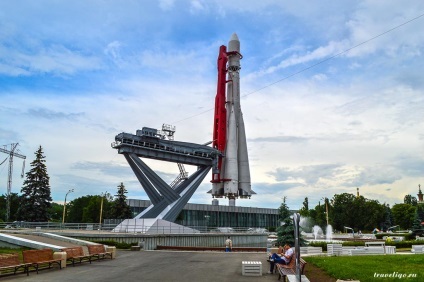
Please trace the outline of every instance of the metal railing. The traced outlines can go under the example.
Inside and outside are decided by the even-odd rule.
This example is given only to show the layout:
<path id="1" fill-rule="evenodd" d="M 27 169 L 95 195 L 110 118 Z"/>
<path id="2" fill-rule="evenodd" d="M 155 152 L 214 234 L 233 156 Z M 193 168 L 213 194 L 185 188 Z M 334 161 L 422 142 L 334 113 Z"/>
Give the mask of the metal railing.
<path id="1" fill-rule="evenodd" d="M 143 225 L 143 226 L 132 224 L 133 225 L 128 225 L 115 232 L 126 233 L 152 233 L 159 234 L 182 233 L 209 233 L 222 234 L 241 233 L 264 234 L 270 234 L 267 230 L 263 228 L 231 227 L 218 227 L 196 226 L 155 226 Z M 0 230 L 26 230 L 31 231 L 54 230 L 74 230 L 100 232 L 108 231 L 110 232 L 117 227 L 120 221 L 115 221 L 108 223 L 98 224 L 100 223 L 72 223 L 50 222 L 33 222 L 16 221 L 12 222 L 0 222 Z"/>
<path id="2" fill-rule="evenodd" d="M 106 230 L 107 227 L 99 224 L 100 223 L 72 223 L 50 222 L 32 222 L 16 221 L 14 222 L 4 222 L 0 223 L 0 229 L 8 230 L 19 229 L 33 229 L 38 230 L 42 229 L 55 230 L 67 229 L 86 230 Z"/>

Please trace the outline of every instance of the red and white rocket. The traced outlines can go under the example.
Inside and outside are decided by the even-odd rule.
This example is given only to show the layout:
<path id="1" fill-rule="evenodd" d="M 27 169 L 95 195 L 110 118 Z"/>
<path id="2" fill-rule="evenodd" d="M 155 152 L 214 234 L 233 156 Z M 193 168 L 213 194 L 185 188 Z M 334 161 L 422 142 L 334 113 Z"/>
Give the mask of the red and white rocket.
<path id="1" fill-rule="evenodd" d="M 213 147 L 220 151 L 224 155 L 218 159 L 218 170 L 212 171 L 212 190 L 211 192 L 213 197 L 226 197 L 230 199 L 243 198 L 249 198 L 253 192 L 251 188 L 250 172 L 244 123 L 240 103 L 240 61 L 242 58 L 240 51 L 240 42 L 236 33 L 233 33 L 228 44 L 228 48 L 224 45 L 220 46 L 218 60 L 218 77 L 217 92 L 215 100 L 214 126 L 213 137 Z"/>

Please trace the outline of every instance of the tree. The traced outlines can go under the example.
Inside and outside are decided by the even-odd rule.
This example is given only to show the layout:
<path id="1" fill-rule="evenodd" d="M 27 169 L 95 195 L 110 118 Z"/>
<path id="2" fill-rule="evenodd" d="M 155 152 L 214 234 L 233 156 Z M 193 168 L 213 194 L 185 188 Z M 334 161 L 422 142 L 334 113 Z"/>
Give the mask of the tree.
<path id="1" fill-rule="evenodd" d="M 320 204 L 320 201 L 317 206 L 309 211 L 310 216 L 314 223 L 314 225 L 316 225 L 320 226 L 322 230 L 325 230 L 327 225 L 326 222 L 326 211 L 325 204 L 323 205 Z"/>
<path id="2" fill-rule="evenodd" d="M 331 201 L 332 205 L 331 221 L 334 229 L 340 230 L 344 230 L 345 226 L 349 227 L 354 228 L 355 223 L 355 219 L 353 216 L 355 213 L 355 208 L 354 204 L 355 196 L 349 193 L 345 193 L 339 194 L 334 195 Z"/>
<path id="3" fill-rule="evenodd" d="M 115 199 L 112 204 L 112 209 L 110 217 L 112 218 L 119 219 L 124 219 L 133 218 L 132 213 L 129 205 L 127 204 L 126 199 L 126 195 L 127 191 L 124 185 L 121 181 L 121 184 L 117 186 L 118 188 L 117 195 L 115 195 Z"/>
<path id="4" fill-rule="evenodd" d="M 412 227 L 416 208 L 410 204 L 395 204 L 392 208 L 392 212 L 394 220 L 394 224 L 399 225 L 401 229 L 408 229 Z"/>
<path id="5" fill-rule="evenodd" d="M 424 226 L 421 224 L 424 220 L 424 204 L 417 204 L 416 209 L 414 216 L 414 219 L 412 227 L 413 233 L 418 236 L 422 236 L 422 235 L 424 232 Z"/>
<path id="6" fill-rule="evenodd" d="M 17 212 L 20 205 L 21 197 L 16 193 L 11 193 L 10 196 L 10 214 L 9 221 L 16 221 L 17 219 Z M 0 195 L 0 219 L 5 219 L 6 217 L 6 195 L 2 195 L 1 197 Z"/>
<path id="7" fill-rule="evenodd" d="M 386 230 L 394 225 L 394 221 L 392 212 L 389 205 L 387 204 L 386 208 L 385 206 L 384 218 L 381 227 L 380 225 L 380 230 Z"/>
<path id="8" fill-rule="evenodd" d="M 67 213 L 66 218 L 66 222 L 75 223 L 82 223 L 83 221 L 83 212 L 84 207 L 87 207 L 90 202 L 91 198 L 96 196 L 86 195 L 88 196 L 83 196 L 75 199 L 68 203 L 67 206 L 66 211 Z"/>
<path id="9" fill-rule="evenodd" d="M 404 203 L 406 204 L 410 204 L 414 206 L 418 205 L 417 204 L 417 198 L 412 196 L 409 194 L 407 195 L 405 195 L 404 199 Z"/>
<path id="10" fill-rule="evenodd" d="M 66 221 L 71 223 L 99 223 L 100 219 L 100 212 L 102 196 L 100 195 L 88 195 L 77 198 L 68 203 L 66 210 L 67 210 Z M 110 218 L 113 198 L 108 192 L 106 195 L 103 195 L 103 200 L 102 219 Z"/>
<path id="11" fill-rule="evenodd" d="M 358 230 L 367 230 L 371 231 L 378 226 L 382 226 L 384 224 L 391 224 L 391 215 L 390 208 L 384 204 L 380 204 L 377 200 L 373 200 L 365 199 L 365 203 L 360 211 L 361 220 L 359 226 L 357 226 Z M 387 215 L 387 220 L 385 219 Z"/>
<path id="12" fill-rule="evenodd" d="M 24 185 L 21 190 L 22 195 L 21 202 L 18 212 L 18 219 L 31 222 L 47 222 L 50 218 L 49 212 L 52 200 L 49 182 L 49 177 L 47 172 L 47 168 L 45 164 L 45 159 L 41 145 L 35 153 L 36 157 L 34 161 L 32 162 L 30 171 L 26 173 L 26 178 L 23 184 Z"/>
<path id="13" fill-rule="evenodd" d="M 91 197 L 89 202 L 87 206 L 83 207 L 82 222 L 93 223 L 98 223 L 100 219 L 100 212 L 101 200 L 102 196 L 98 195 L 96 195 Z M 103 213 L 102 217 L 104 218 L 104 216 L 106 213 L 104 209 L 103 209 L 102 213 Z M 103 201 L 103 206 L 105 203 L 105 201 Z"/>
<path id="14" fill-rule="evenodd" d="M 56 222 L 62 222 L 63 212 L 63 205 L 59 204 L 53 202 L 49 211 L 50 216 L 51 216 L 50 220 Z"/>
<path id="15" fill-rule="evenodd" d="M 287 243 L 293 246 L 295 241 L 294 238 L 294 228 L 293 223 L 290 217 L 290 212 L 288 207 L 286 203 L 286 197 L 284 197 L 278 211 L 281 224 L 282 225 L 277 228 L 277 244 L 282 246 Z"/>
<path id="16" fill-rule="evenodd" d="M 386 224 L 390 224 L 390 214 L 387 214 L 387 208 L 385 204 L 381 204 L 376 200 L 371 200 L 361 196 L 357 196 L 347 193 L 333 195 L 332 201 L 331 199 L 332 205 L 330 215 L 331 220 L 330 221 L 335 229 L 342 230 L 346 227 L 350 227 L 357 231 L 362 230 L 372 230 L 376 227 L 380 227 Z M 387 220 L 384 216 L 388 216 Z"/>
<path id="17" fill-rule="evenodd" d="M 299 210 L 299 214 L 303 217 L 308 217 L 309 215 L 309 210 L 308 197 L 304 197 L 306 198 L 304 199 L 302 208 Z"/>
<path id="18" fill-rule="evenodd" d="M 100 222 L 100 213 L 102 204 L 101 203 L 103 198 L 102 217 L 102 222 L 104 218 L 105 219 L 110 218 L 111 210 L 112 203 L 110 202 L 113 200 L 112 196 L 108 193 L 104 194 L 106 195 L 101 195 L 91 196 L 91 197 L 87 206 L 83 208 L 82 218 L 82 222 L 85 222 L 96 223 Z"/>
<path id="19" fill-rule="evenodd" d="M 286 197 L 284 197 L 282 203 L 279 208 L 279 218 L 282 225 L 277 228 L 277 244 L 282 246 L 285 244 L 289 244 L 293 247 L 295 243 L 294 232 L 294 224 L 291 216 L 290 211 L 286 203 Z M 299 241 L 301 246 L 305 245 L 305 240 L 301 237 L 300 236 Z"/>

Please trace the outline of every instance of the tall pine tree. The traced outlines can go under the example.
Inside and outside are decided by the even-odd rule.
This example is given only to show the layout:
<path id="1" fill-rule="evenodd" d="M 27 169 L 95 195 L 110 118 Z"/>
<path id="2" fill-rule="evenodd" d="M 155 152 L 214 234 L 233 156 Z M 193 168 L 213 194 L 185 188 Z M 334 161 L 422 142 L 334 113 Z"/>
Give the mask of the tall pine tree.
<path id="1" fill-rule="evenodd" d="M 295 244 L 294 229 L 294 225 L 293 220 L 291 216 L 290 211 L 286 203 L 286 197 L 284 197 L 282 203 L 279 208 L 279 219 L 282 225 L 277 228 L 277 244 L 282 246 L 286 244 L 290 244 L 293 248 Z M 301 236 L 299 239 L 300 246 L 304 246 L 305 245 L 305 241 Z"/>
<path id="2" fill-rule="evenodd" d="M 36 158 L 31 164 L 31 168 L 29 172 L 26 173 L 26 179 L 23 184 L 24 185 L 21 190 L 22 195 L 21 204 L 18 210 L 18 219 L 31 222 L 47 222 L 50 218 L 49 211 L 51 207 L 51 201 L 52 201 L 48 175 L 45 163 L 45 159 L 41 145 L 38 150 L 35 152 Z"/>
<path id="3" fill-rule="evenodd" d="M 423 236 L 424 234 L 424 226 L 420 223 L 424 222 L 424 204 L 417 204 L 412 227 L 413 233 L 418 236 Z"/>
<path id="4" fill-rule="evenodd" d="M 126 195 L 127 191 L 124 185 L 121 181 L 121 184 L 117 186 L 118 188 L 117 194 L 115 199 L 113 203 L 112 216 L 112 218 L 119 219 L 128 219 L 133 218 L 132 213 L 130 207 L 126 202 Z"/>

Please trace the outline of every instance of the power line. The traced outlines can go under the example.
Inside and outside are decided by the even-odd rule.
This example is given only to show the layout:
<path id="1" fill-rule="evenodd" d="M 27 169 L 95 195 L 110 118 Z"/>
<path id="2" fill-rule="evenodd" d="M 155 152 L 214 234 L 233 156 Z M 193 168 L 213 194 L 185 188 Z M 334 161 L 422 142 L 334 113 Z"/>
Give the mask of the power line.
<path id="1" fill-rule="evenodd" d="M 326 58 L 291 74 L 271 83 L 244 95 L 241 95 L 241 97 L 246 97 L 253 94 L 261 91 L 267 88 L 280 82 L 288 79 L 299 74 L 311 69 L 335 58 L 350 51 L 378 38 L 391 32 L 420 18 L 424 16 L 424 13 L 411 19 L 396 26 L 377 35 L 372 37 L 371 38 L 342 51 L 336 54 Z M 177 121 L 172 124 L 181 122 L 201 115 L 214 109 L 214 107 L 199 113 Z"/>
<path id="2" fill-rule="evenodd" d="M 365 44 L 378 38 L 411 22 L 420 18 L 424 16 L 424 14 L 422 14 L 418 16 L 403 23 L 388 30 L 369 39 L 351 47 L 334 55 L 317 62 L 317 63 L 311 65 L 302 69 L 283 78 L 267 85 L 254 91 L 244 95 L 241 97 L 245 97 L 253 94 L 273 85 L 299 74 L 317 66 L 333 59 L 354 49 Z"/>

